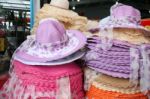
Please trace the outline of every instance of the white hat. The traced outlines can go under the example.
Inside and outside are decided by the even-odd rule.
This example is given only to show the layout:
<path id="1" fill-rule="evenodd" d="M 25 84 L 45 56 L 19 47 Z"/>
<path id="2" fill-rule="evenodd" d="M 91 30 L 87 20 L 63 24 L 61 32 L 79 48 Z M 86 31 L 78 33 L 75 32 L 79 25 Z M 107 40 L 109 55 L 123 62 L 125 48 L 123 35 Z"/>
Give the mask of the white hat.
<path id="1" fill-rule="evenodd" d="M 50 5 L 58 7 L 65 9 L 69 9 L 69 1 L 67 0 L 51 0 L 51 1 Z"/>

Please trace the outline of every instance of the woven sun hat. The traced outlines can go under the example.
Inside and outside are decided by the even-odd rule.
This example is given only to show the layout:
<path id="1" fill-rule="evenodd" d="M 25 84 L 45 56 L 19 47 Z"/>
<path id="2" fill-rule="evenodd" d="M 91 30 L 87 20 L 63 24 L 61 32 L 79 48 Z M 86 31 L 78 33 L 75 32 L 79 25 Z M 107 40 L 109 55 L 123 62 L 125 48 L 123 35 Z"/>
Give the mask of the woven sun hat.
<path id="1" fill-rule="evenodd" d="M 51 19 L 47 18 L 49 19 L 44 19 L 41 21 L 36 34 L 35 36 L 31 36 L 27 38 L 27 40 L 22 43 L 22 44 L 18 49 L 16 53 L 16 56 L 21 59 L 23 59 L 26 61 L 41 62 L 45 62 L 57 60 L 64 58 L 78 51 L 84 47 L 86 43 L 86 38 L 82 32 L 75 30 L 65 30 L 64 26 L 59 22 L 55 19 Z"/>
<path id="2" fill-rule="evenodd" d="M 131 66 L 130 63 L 130 47 L 134 47 L 133 45 L 126 42 L 116 41 L 114 41 L 114 43 L 112 47 L 107 51 L 105 51 L 98 45 L 101 43 L 101 39 L 100 41 L 99 37 L 92 37 L 94 38 L 89 41 L 91 41 L 88 45 L 89 50 L 85 56 L 86 63 L 89 68 L 93 69 L 98 72 L 104 73 L 105 74 L 110 75 L 114 77 L 125 78 L 129 78 L 132 70 L 130 67 Z"/>
<path id="3" fill-rule="evenodd" d="M 125 94 L 133 94 L 140 93 L 141 91 L 139 86 L 137 85 L 136 87 L 131 81 L 130 83 L 129 79 L 117 78 L 105 75 L 100 75 L 100 76 L 94 79 L 91 85 L 91 86 L 95 86 L 97 88 L 101 90 L 109 91 Z M 146 96 L 146 93 L 145 94 Z M 148 93 L 147 94 L 148 96 Z"/>
<path id="4" fill-rule="evenodd" d="M 92 85 L 90 88 L 90 89 L 87 93 L 87 98 L 90 99 L 148 99 L 148 96 L 144 95 L 145 94 L 138 92 L 140 93 L 130 94 L 125 94 L 118 92 L 109 91 L 97 88 L 97 87 Z"/>
<path id="5" fill-rule="evenodd" d="M 45 18 L 54 18 L 58 20 L 62 23 L 63 23 L 66 29 L 73 29 L 77 30 L 84 31 L 86 30 L 87 22 L 88 22 L 87 18 L 83 16 L 79 16 L 78 13 L 75 12 L 71 10 L 69 10 L 69 1 L 67 0 L 51 0 L 50 4 L 44 4 L 44 5 L 38 12 L 35 18 L 35 23 L 33 28 L 31 32 L 33 34 L 35 34 L 40 21 L 41 20 Z"/>
<path id="6" fill-rule="evenodd" d="M 150 31 L 142 26 L 140 23 L 141 21 L 141 15 L 139 10 L 131 6 L 119 3 L 114 5 L 113 5 L 110 10 L 110 16 L 107 17 L 101 20 L 100 20 L 99 24 L 100 32 L 100 36 L 106 36 L 112 39 L 118 39 L 116 40 L 126 41 L 130 43 L 135 44 L 150 43 Z M 104 31 L 105 29 L 105 33 Z"/>
<path id="7" fill-rule="evenodd" d="M 15 60 L 14 62 L 13 60 L 14 70 L 11 76 L 8 81 L 7 81 L 3 87 L 0 92 L 0 97 L 3 99 L 29 99 L 27 98 L 36 99 L 84 99 L 83 79 L 82 77 L 83 75 L 81 68 L 76 64 L 74 63 L 70 63 L 62 65 L 57 65 L 52 67 L 40 66 L 41 65 L 35 66 L 31 65 L 27 65 Z"/>
<path id="8" fill-rule="evenodd" d="M 98 83 L 101 83 L 106 85 L 118 88 L 126 89 L 136 87 L 133 83 L 128 80 L 130 79 L 119 78 L 110 76 L 103 74 L 99 75 L 96 79 L 95 77 L 95 81 Z"/>

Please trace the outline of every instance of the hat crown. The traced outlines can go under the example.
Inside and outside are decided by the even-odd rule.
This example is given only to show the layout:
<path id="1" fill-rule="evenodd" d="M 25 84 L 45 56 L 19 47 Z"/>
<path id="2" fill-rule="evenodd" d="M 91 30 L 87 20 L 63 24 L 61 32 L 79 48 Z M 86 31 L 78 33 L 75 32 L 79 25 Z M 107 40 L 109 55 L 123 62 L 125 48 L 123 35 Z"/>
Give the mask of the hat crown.
<path id="1" fill-rule="evenodd" d="M 51 0 L 51 1 L 50 5 L 58 7 L 65 9 L 69 9 L 69 1 L 67 0 Z"/>
<path id="2" fill-rule="evenodd" d="M 139 23 L 141 19 L 141 15 L 139 10 L 131 6 L 125 5 L 120 3 L 111 7 L 111 17 L 112 17 L 119 20 L 122 19 L 124 19 L 130 21 L 131 23 L 138 24 Z"/>
<path id="3" fill-rule="evenodd" d="M 42 22 L 40 22 L 40 23 L 37 30 L 36 37 L 36 41 L 39 43 L 48 43 L 52 44 L 66 42 L 67 38 L 66 32 L 64 26 L 62 24 L 55 20 L 51 20 L 50 19 L 46 20 Z"/>

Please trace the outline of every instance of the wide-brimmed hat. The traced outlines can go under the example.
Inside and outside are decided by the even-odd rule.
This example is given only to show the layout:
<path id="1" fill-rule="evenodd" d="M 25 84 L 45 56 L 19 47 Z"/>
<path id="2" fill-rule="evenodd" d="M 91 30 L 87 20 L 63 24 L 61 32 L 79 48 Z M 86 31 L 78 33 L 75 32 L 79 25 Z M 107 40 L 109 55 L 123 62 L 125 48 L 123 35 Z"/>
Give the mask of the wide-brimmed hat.
<path id="1" fill-rule="evenodd" d="M 17 56 L 27 61 L 42 62 L 46 62 L 61 59 L 66 57 L 74 53 L 83 48 L 86 43 L 86 37 L 80 31 L 74 30 L 65 30 L 64 26 L 61 23 L 54 19 L 45 19 L 40 22 L 40 23 L 35 36 L 32 36 L 28 37 L 26 41 L 24 41 L 22 45 L 21 45 L 16 53 Z"/>
<path id="2" fill-rule="evenodd" d="M 110 86 L 118 88 L 127 89 L 128 88 L 132 88 L 136 86 L 131 82 L 130 81 L 129 79 L 120 78 L 116 77 L 109 76 L 104 74 L 102 74 L 98 76 L 97 77 L 95 80 L 96 82 L 104 84 Z"/>
<path id="3" fill-rule="evenodd" d="M 17 56 L 16 54 L 14 57 L 14 59 L 19 61 L 25 64 L 31 65 L 35 65 L 48 66 L 60 65 L 69 63 L 74 61 L 78 59 L 83 57 L 85 55 L 85 51 L 83 50 L 84 51 L 80 50 L 64 58 L 57 60 L 45 62 L 38 62 L 26 60 Z"/>
<path id="4" fill-rule="evenodd" d="M 110 16 L 107 17 L 101 20 L 99 26 L 102 28 L 119 27 L 134 28 L 143 28 L 140 24 L 141 18 L 141 14 L 139 10 L 131 6 L 122 4 L 120 3 L 113 5 L 110 10 Z"/>

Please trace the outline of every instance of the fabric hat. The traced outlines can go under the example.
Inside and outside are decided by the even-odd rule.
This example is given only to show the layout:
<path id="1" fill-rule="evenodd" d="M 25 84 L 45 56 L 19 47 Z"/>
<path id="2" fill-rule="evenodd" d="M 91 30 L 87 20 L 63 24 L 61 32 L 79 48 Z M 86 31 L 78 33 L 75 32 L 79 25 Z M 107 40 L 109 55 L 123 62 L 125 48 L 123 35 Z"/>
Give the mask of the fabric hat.
<path id="1" fill-rule="evenodd" d="M 14 66 L 14 70 L 12 74 L 10 79 L 5 84 L 0 92 L 0 97 L 11 99 L 25 99 L 30 98 L 35 99 L 40 98 L 59 99 L 82 99 L 84 96 L 83 85 L 82 72 L 80 68 L 77 64 L 73 63 L 66 64 L 64 65 L 49 67 L 44 66 L 44 67 L 39 65 L 37 66 L 33 66 L 24 64 L 18 61 L 13 61 Z"/>
<path id="2" fill-rule="evenodd" d="M 135 8 L 131 6 L 125 5 L 120 3 L 112 6 L 110 10 L 110 16 L 105 18 L 101 20 L 100 19 L 99 26 L 100 30 L 99 35 L 102 37 L 108 37 L 111 39 L 115 39 L 123 41 L 126 41 L 130 43 L 135 44 L 150 43 L 150 31 L 142 26 L 140 25 L 141 17 L 140 11 Z M 113 35 L 111 36 L 113 37 L 109 37 L 109 36 Z"/>
<path id="3" fill-rule="evenodd" d="M 21 58 L 16 55 L 15 57 L 14 55 L 14 59 L 19 61 L 25 64 L 31 65 L 35 65 L 48 66 L 60 65 L 69 63 L 81 58 L 85 55 L 85 51 L 83 50 L 84 51 L 80 50 L 64 58 L 57 60 L 45 62 L 38 62 L 34 61 L 33 63 L 33 61 L 29 61 Z"/>
<path id="4" fill-rule="evenodd" d="M 28 37 L 26 41 L 24 41 L 22 45 L 19 47 L 17 52 L 16 53 L 16 54 L 19 58 L 24 59 L 27 61 L 40 62 L 44 62 L 56 60 L 64 58 L 76 52 L 84 47 L 86 43 L 86 37 L 80 32 L 76 30 L 65 30 L 64 26 L 56 20 L 54 19 L 47 19 L 41 22 L 40 23 L 36 33 L 36 35 L 35 37 L 33 36 Z"/>
<path id="5" fill-rule="evenodd" d="M 148 97 L 142 93 L 129 94 L 125 94 L 118 92 L 108 91 L 100 89 L 94 86 L 91 86 L 90 90 L 87 92 L 87 98 L 90 99 L 148 99 Z"/>
<path id="6" fill-rule="evenodd" d="M 141 14 L 139 10 L 131 6 L 126 5 L 119 3 L 114 5 L 113 5 L 110 10 L 110 16 L 107 17 L 101 20 L 99 25 L 101 28 L 106 27 L 104 28 L 113 27 L 121 27 L 136 28 L 142 28 L 142 26 L 140 26 L 141 16 Z"/>

